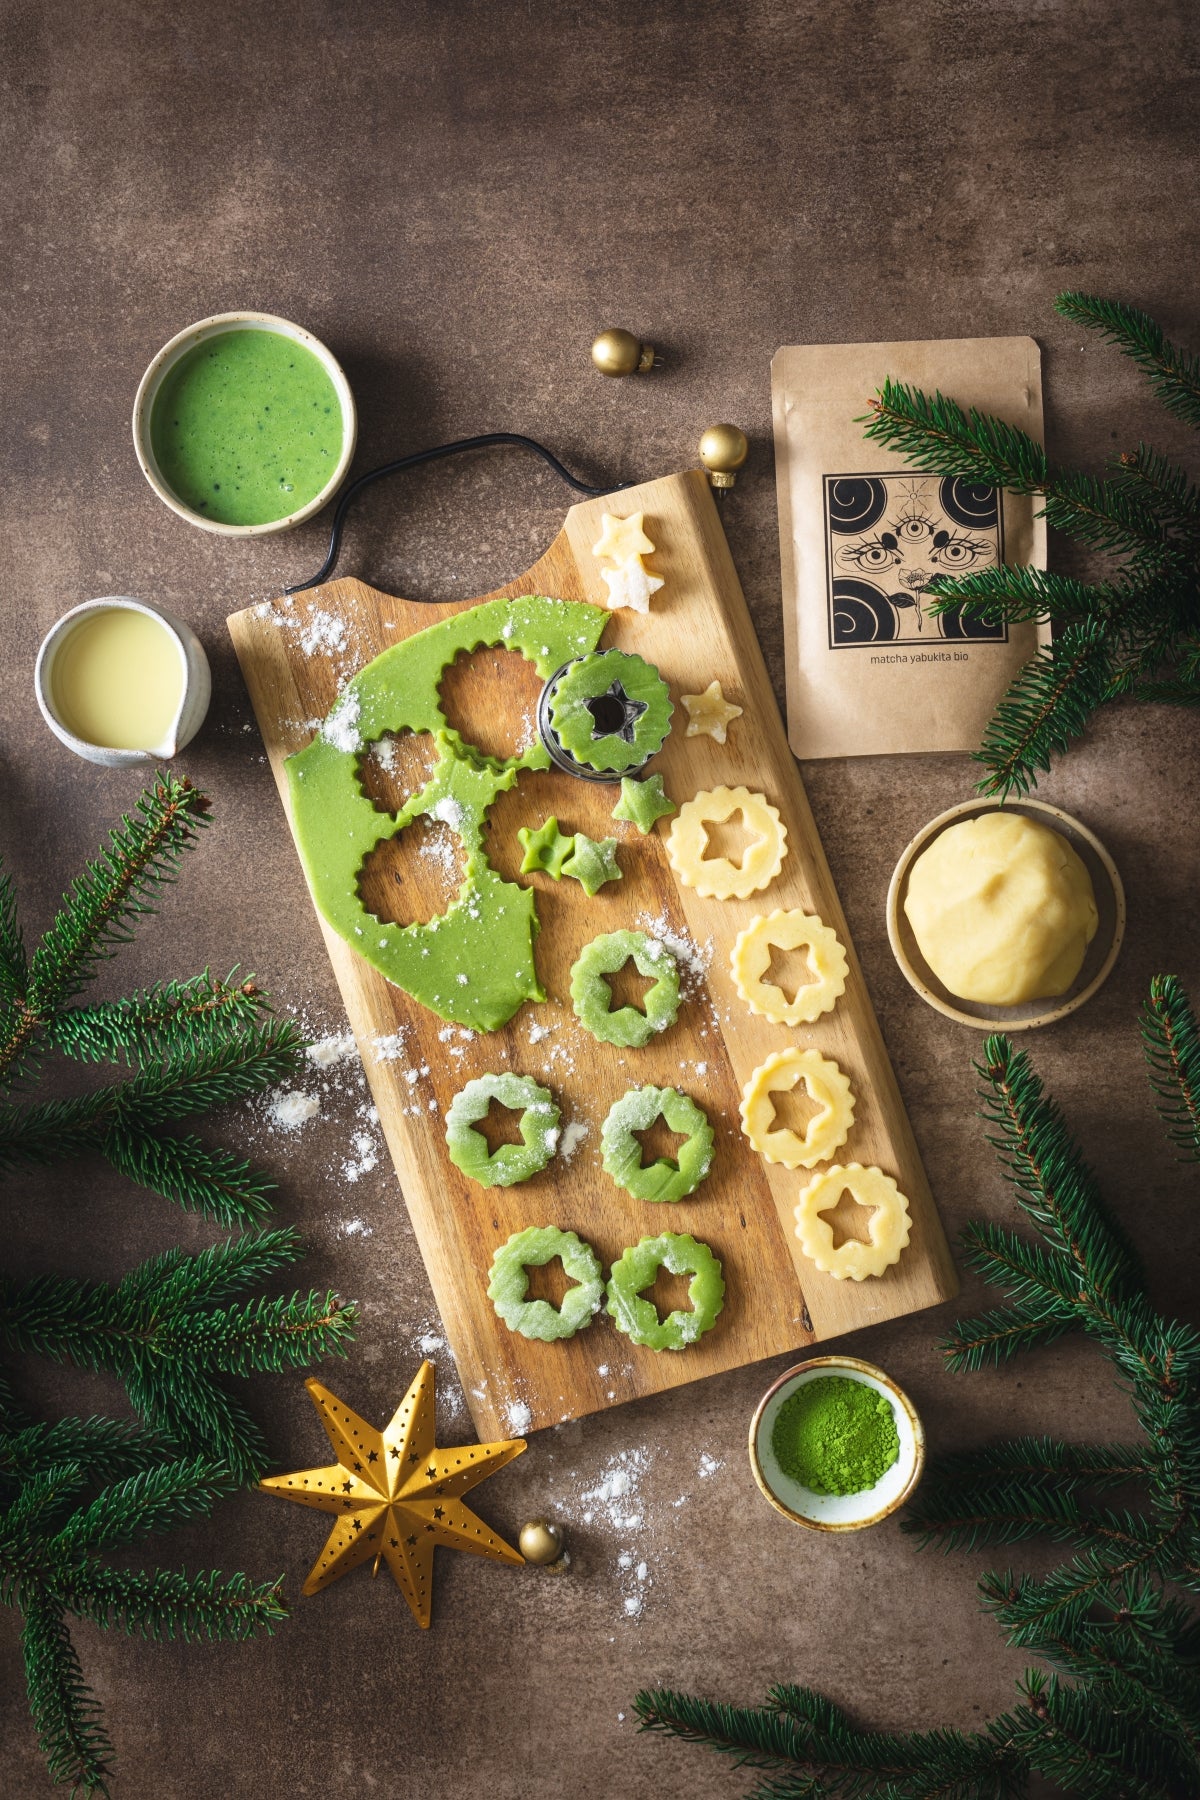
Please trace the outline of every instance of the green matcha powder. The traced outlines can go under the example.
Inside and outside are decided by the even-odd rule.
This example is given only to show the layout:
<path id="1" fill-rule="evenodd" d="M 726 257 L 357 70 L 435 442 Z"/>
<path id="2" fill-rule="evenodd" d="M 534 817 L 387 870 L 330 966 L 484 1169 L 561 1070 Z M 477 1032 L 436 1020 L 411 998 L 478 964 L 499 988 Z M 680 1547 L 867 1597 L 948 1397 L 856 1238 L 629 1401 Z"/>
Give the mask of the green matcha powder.
<path id="1" fill-rule="evenodd" d="M 781 1406 L 772 1428 L 771 1447 L 782 1471 L 795 1482 L 815 1493 L 845 1495 L 859 1493 L 874 1486 L 898 1459 L 900 1445 L 893 1409 L 888 1399 L 864 1383 L 842 1376 L 819 1377 L 798 1387 Z"/>

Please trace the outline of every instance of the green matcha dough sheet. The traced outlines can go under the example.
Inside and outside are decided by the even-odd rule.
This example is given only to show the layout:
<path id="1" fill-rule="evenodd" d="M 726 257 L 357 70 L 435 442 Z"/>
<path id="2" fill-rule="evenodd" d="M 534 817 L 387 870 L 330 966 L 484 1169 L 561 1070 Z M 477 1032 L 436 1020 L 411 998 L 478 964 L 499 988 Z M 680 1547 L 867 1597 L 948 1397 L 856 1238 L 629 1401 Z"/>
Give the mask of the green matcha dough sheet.
<path id="1" fill-rule="evenodd" d="M 561 664 L 596 647 L 610 615 L 591 605 L 531 595 L 482 603 L 419 632 L 376 657 L 344 689 L 312 742 L 286 762 L 296 840 L 314 901 L 326 922 L 385 977 L 446 1020 L 483 1032 L 501 1027 L 526 999 L 545 999 L 533 958 L 538 921 L 533 891 L 500 878 L 487 859 L 483 832 L 488 806 L 527 769 L 546 769 L 550 759 L 539 741 L 509 760 L 486 756 L 450 728 L 441 707 L 439 689 L 444 671 L 459 654 L 499 646 L 520 652 L 546 680 Z M 364 908 L 357 885 L 366 855 L 422 815 L 442 822 L 460 838 L 465 855 L 465 875 L 457 897 L 446 912 L 424 922 L 401 926 L 380 920 Z M 439 758 L 428 781 L 394 816 L 381 811 L 368 799 L 359 779 L 360 758 L 377 738 L 405 730 L 433 733 Z"/>

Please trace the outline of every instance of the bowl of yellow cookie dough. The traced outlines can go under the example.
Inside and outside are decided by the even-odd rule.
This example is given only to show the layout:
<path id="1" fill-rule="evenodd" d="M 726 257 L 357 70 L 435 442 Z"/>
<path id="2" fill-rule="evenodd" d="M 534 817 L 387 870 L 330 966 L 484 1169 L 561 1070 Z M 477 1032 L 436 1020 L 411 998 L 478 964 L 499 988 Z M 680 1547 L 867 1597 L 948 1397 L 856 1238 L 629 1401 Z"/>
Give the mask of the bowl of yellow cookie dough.
<path id="1" fill-rule="evenodd" d="M 893 872 L 887 899 L 887 929 L 892 950 L 907 981 L 928 1004 L 954 1021 L 979 1029 L 1009 1031 L 1042 1027 L 1070 1015 L 1095 994 L 1113 969 L 1124 936 L 1126 913 L 1124 888 L 1114 860 L 1094 833 L 1077 819 L 1046 802 L 1025 798 L 1000 805 L 988 798 L 965 801 L 934 818 L 908 843 Z"/>

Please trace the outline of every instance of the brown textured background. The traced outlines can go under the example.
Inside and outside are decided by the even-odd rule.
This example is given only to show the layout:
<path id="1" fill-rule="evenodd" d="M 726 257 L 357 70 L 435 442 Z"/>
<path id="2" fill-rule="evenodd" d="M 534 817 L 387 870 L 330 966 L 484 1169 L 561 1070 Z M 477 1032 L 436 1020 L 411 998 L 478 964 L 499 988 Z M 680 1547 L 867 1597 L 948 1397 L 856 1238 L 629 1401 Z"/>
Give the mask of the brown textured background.
<path id="1" fill-rule="evenodd" d="M 1033 332 L 1042 341 L 1051 450 L 1090 462 L 1142 435 L 1178 447 L 1133 370 L 1051 313 L 1054 291 L 1071 284 L 1132 298 L 1195 343 L 1195 7 L 1039 0 L 814 6 L 717 0 L 654 4 L 119 3 L 1 7 L 4 450 L 0 838 L 36 930 L 77 862 L 136 791 L 136 777 L 83 766 L 47 734 L 30 691 L 39 636 L 69 604 L 105 592 L 158 598 L 195 624 L 214 662 L 211 722 L 180 763 L 214 795 L 217 823 L 119 970 L 123 983 L 242 960 L 318 1033 L 341 1028 L 338 1001 L 224 631 L 224 614 L 316 566 L 325 526 L 237 548 L 194 532 L 159 505 L 136 468 L 127 426 L 136 380 L 160 343 L 195 317 L 245 305 L 300 319 L 341 355 L 361 405 L 360 466 L 468 431 L 522 429 L 613 480 L 686 466 L 704 425 L 728 416 L 752 434 L 753 457 L 724 518 L 779 692 L 783 690 L 767 362 L 780 343 Z M 1006 1703 L 1019 1664 L 975 1606 L 973 1558 L 921 1556 L 892 1525 L 837 1543 L 808 1540 L 759 1501 L 743 1452 L 750 1410 L 778 1363 L 547 1434 L 480 1493 L 480 1509 L 503 1530 L 559 1500 L 577 1560 L 570 1580 L 440 1557 L 434 1630 L 421 1636 L 388 1581 L 357 1575 L 297 1609 L 276 1639 L 244 1647 L 156 1647 L 79 1627 L 76 1637 L 122 1755 L 119 1794 L 533 1797 L 738 1793 L 748 1784 L 702 1753 L 635 1737 L 629 1701 L 654 1682 L 752 1700 L 774 1679 L 813 1682 L 879 1726 L 972 1724 Z M 1115 977 L 1089 1008 L 1032 1046 L 1172 1307 L 1192 1309 L 1195 1225 L 1146 1101 L 1133 1017 L 1150 972 L 1172 966 L 1197 984 L 1194 720 L 1159 710 L 1108 716 L 1041 789 L 1105 838 L 1128 879 L 1132 931 Z M 970 789 L 967 760 L 910 758 L 809 766 L 808 785 L 933 1183 L 950 1225 L 1010 1207 L 972 1115 L 971 1037 L 925 1009 L 903 984 L 887 949 L 882 906 L 891 864 L 916 826 Z M 362 1334 L 332 1385 L 368 1416 L 390 1412 L 437 1320 L 397 1190 L 384 1161 L 351 1187 L 337 1172 L 350 1150 L 355 1094 L 328 1095 L 322 1118 L 288 1141 L 232 1119 L 225 1136 L 254 1145 L 281 1175 L 278 1216 L 302 1228 L 311 1250 L 297 1277 L 362 1299 Z M 468 597 L 526 568 L 558 527 L 567 497 L 550 476 L 511 457 L 423 472 L 372 496 L 351 526 L 345 566 L 398 591 Z M 947 1317 L 930 1313 L 852 1340 L 909 1387 L 938 1450 L 1004 1430 L 1127 1431 L 1128 1412 L 1094 1355 L 1071 1342 L 999 1376 L 949 1378 L 934 1345 Z M 139 1256 L 214 1233 L 92 1168 L 5 1186 L 11 1265 L 115 1276 Z M 249 1494 L 154 1551 L 162 1561 L 286 1573 L 293 1598 L 322 1538 L 321 1518 Z M 48 1793 L 22 1699 L 16 1629 L 0 1626 L 4 1794 Z M 281 1468 L 320 1460 L 319 1427 L 296 1376 L 257 1383 L 253 1399 Z M 669 357 L 654 378 L 607 384 L 591 374 L 586 346 L 605 323 L 629 324 Z M 580 1496 L 623 1450 L 650 1451 L 633 1528 L 583 1520 Z M 107 1384 L 31 1365 L 24 1391 L 45 1406 L 115 1405 Z M 632 1542 L 649 1569 L 642 1616 L 626 1620 L 618 1552 Z M 445 1436 L 469 1434 L 441 1351 Z"/>

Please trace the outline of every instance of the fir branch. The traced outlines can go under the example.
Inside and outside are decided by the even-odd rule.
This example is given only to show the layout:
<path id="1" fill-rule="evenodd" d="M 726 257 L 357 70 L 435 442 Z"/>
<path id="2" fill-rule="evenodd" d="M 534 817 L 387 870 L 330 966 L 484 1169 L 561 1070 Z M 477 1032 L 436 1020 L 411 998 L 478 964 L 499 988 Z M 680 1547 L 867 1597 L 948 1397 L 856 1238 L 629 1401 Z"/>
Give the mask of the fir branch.
<path id="1" fill-rule="evenodd" d="M 1019 672 L 1004 695 L 986 729 L 977 759 L 987 767 L 989 774 L 977 784 L 979 793 L 1007 798 L 1011 793 L 1024 794 L 1036 783 L 1037 771 L 1049 771 L 1053 757 L 1081 733 L 1107 697 L 1114 669 L 1111 645 L 1100 620 L 1088 619 L 1067 625 L 1053 644 L 1040 650 Z"/>
<path id="2" fill-rule="evenodd" d="M 195 1136 L 184 1137 L 143 1135 L 118 1128 L 108 1132 L 98 1147 L 107 1160 L 126 1177 L 189 1210 L 198 1210 L 225 1226 L 255 1222 L 268 1211 L 275 1183 L 244 1160 L 222 1150 L 208 1148 Z"/>
<path id="3" fill-rule="evenodd" d="M 1139 1557 L 1148 1546 L 1159 1547 L 1162 1531 L 1133 1514 L 1085 1507 L 1073 1485 L 1028 1475 L 1001 1480 L 985 1475 L 975 1479 L 950 1479 L 939 1469 L 938 1478 L 915 1496 L 904 1528 L 916 1534 L 923 1545 L 937 1544 L 943 1551 L 972 1550 L 989 1545 L 1011 1544 L 1042 1535 L 1056 1542 L 1084 1542 L 1116 1547 L 1124 1554 Z"/>
<path id="4" fill-rule="evenodd" d="M 1025 565 L 1001 564 L 955 576 L 936 576 L 931 583 L 933 598 L 929 609 L 937 616 L 953 611 L 990 623 L 1022 623 L 1045 618 L 1068 621 L 1095 614 L 1109 614 L 1118 607 L 1122 591 L 1116 584 L 1088 584 L 1074 578 Z"/>
<path id="5" fill-rule="evenodd" d="M 131 1571 L 90 1564 L 75 1573 L 68 1586 L 73 1610 L 103 1628 L 114 1626 L 156 1641 L 179 1639 L 242 1642 L 261 1630 L 273 1635 L 274 1627 L 288 1615 L 280 1580 L 255 1584 L 242 1572 L 226 1577 L 218 1571 L 192 1576 L 177 1570 Z"/>
<path id="6" fill-rule="evenodd" d="M 1187 424 L 1200 428 L 1200 358 L 1176 348 L 1149 314 L 1130 305 L 1069 290 L 1058 294 L 1054 306 L 1061 315 L 1101 334 L 1135 362 L 1149 377 L 1155 393 L 1164 406 Z"/>
<path id="7" fill-rule="evenodd" d="M 931 1475 L 940 1483 L 952 1487 L 964 1481 L 984 1481 L 991 1476 L 1003 1480 L 1050 1477 L 1073 1486 L 1102 1487 L 1122 1484 L 1151 1475 L 1155 1465 L 1141 1446 L 1130 1444 L 1072 1444 L 1047 1437 L 1024 1437 L 983 1445 L 964 1452 L 944 1454 L 931 1463 Z"/>
<path id="8" fill-rule="evenodd" d="M 117 1001 L 68 1008 L 54 1015 L 48 1026 L 49 1041 L 61 1052 L 78 1060 L 139 1062 L 184 1056 L 208 1049 L 216 1037 L 252 1028 L 266 1006 L 266 998 L 251 979 L 235 982 L 236 970 L 222 980 L 207 970 L 189 980 L 164 982 Z"/>
<path id="9" fill-rule="evenodd" d="M 1182 1161 L 1200 1160 L 1200 1025 L 1177 976 L 1157 975 L 1151 979 L 1149 995 L 1141 1013 L 1143 1047 L 1159 1109 L 1172 1142 L 1179 1148 Z"/>
<path id="10" fill-rule="evenodd" d="M 1073 1313 L 1063 1316 L 1048 1311 L 1043 1303 L 1028 1301 L 1017 1301 L 969 1319 L 956 1322 L 941 1345 L 950 1370 L 974 1372 L 986 1367 L 999 1367 L 1021 1352 L 1052 1343 L 1076 1323 Z"/>
<path id="11" fill-rule="evenodd" d="M 1022 494 L 1038 494 L 1045 488 L 1048 472 L 1044 449 L 1031 436 L 994 416 L 965 410 L 939 391 L 931 398 L 919 390 L 888 378 L 870 404 L 863 435 L 909 458 L 924 471 L 943 476 L 964 478 Z"/>
<path id="12" fill-rule="evenodd" d="M 21 1643 L 30 1707 L 39 1743 L 53 1782 L 70 1786 L 72 1793 L 108 1795 L 114 1749 L 101 1724 L 101 1709 L 84 1680 L 81 1666 L 59 1604 L 48 1593 L 31 1594 L 25 1604 Z"/>
<path id="13" fill-rule="evenodd" d="M 1195 1794 L 1194 1771 L 1185 1768 L 1171 1746 L 1156 1731 L 1143 1731 L 1113 1708 L 1112 1698 L 1029 1672 L 1024 1680 L 1025 1703 L 1008 1715 L 1014 1748 L 1025 1755 L 1033 1768 L 1054 1781 L 1064 1792 L 1103 1796 L 1105 1800 L 1188 1800 Z"/>
<path id="14" fill-rule="evenodd" d="M 1151 447 L 1140 443 L 1135 451 L 1121 452 L 1114 465 L 1113 481 L 1116 486 L 1144 494 L 1166 524 L 1190 536 L 1200 530 L 1200 492 L 1182 469 Z"/>
<path id="15" fill-rule="evenodd" d="M 176 1462 L 161 1462 L 105 1487 L 91 1504 L 75 1511 L 50 1544 L 50 1554 L 69 1556 L 83 1549 L 91 1552 L 133 1545 L 149 1535 L 162 1533 L 197 1516 L 207 1516 L 218 1500 L 234 1492 L 237 1485 L 228 1468 L 200 1457 Z"/>
<path id="16" fill-rule="evenodd" d="M 90 981 L 100 961 L 131 940 L 136 920 L 154 909 L 149 903 L 158 886 L 170 881 L 182 854 L 193 845 L 200 829 L 208 823 L 209 799 L 187 780 L 162 771 L 110 835 L 110 846 L 77 878 L 31 960 L 26 1005 L 34 1028 L 39 1028 Z M 0 1050 L 0 1071 L 8 1060 L 3 1046 Z"/>
<path id="17" fill-rule="evenodd" d="M 0 1494 L 53 1467 L 58 1462 L 76 1463 L 90 1479 L 103 1474 L 112 1479 L 155 1467 L 172 1448 L 166 1441 L 145 1431 L 136 1421 L 93 1416 L 85 1419 L 70 1417 L 51 1422 L 34 1422 L 16 1430 L 0 1431 Z"/>
<path id="18" fill-rule="evenodd" d="M 0 858 L 0 1001 L 10 1007 L 20 1007 L 24 997 L 28 973 L 28 963 L 17 912 L 15 888 L 11 874 L 5 869 Z"/>

